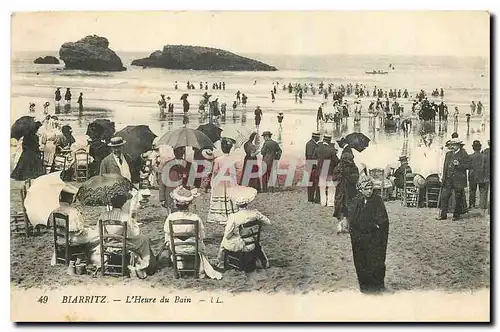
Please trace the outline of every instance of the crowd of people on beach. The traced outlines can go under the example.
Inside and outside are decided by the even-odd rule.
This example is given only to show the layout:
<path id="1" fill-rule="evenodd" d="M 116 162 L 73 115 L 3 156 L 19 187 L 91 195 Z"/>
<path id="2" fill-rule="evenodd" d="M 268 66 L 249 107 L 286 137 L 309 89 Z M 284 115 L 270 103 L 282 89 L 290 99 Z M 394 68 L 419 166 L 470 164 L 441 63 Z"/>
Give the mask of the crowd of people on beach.
<path id="1" fill-rule="evenodd" d="M 56 115 L 48 115 L 23 137 L 10 178 L 21 181 L 32 179 L 62 169 L 62 180 L 73 181 L 77 170 L 79 150 L 84 152 L 89 171 L 89 177 L 107 174 L 117 174 L 129 180 L 133 185 L 129 192 L 117 194 L 110 198 L 108 209 L 99 219 L 106 220 L 120 220 L 127 223 L 127 245 L 134 258 L 128 269 L 142 279 L 155 272 L 158 260 L 165 259 L 172 265 L 191 263 L 173 261 L 176 243 L 192 244 L 193 237 L 174 238 L 176 233 L 194 233 L 194 224 L 175 225 L 176 221 L 191 221 L 198 224 L 200 264 L 195 268 L 201 276 L 220 280 L 225 269 L 227 254 L 245 253 L 245 271 L 271 267 L 261 244 L 253 242 L 244 224 L 270 225 L 272 219 L 249 206 L 259 193 L 273 193 L 279 186 L 276 180 L 276 164 L 282 160 L 283 150 L 270 131 L 259 132 L 264 111 L 257 104 L 254 112 L 255 130 L 242 145 L 244 156 L 242 161 L 233 153 L 238 141 L 228 137 L 220 137 L 220 152 L 210 147 L 193 148 L 193 159 L 188 161 L 185 146 L 172 148 L 173 156 L 165 157 L 160 151 L 160 145 L 156 139 L 150 150 L 135 159 L 124 151 L 127 141 L 111 132 L 87 136 L 84 141 L 76 140 L 69 125 L 62 125 Z M 360 84 L 334 85 L 321 82 L 317 87 L 312 84 L 283 84 L 283 89 L 300 101 L 309 92 L 325 96 L 317 111 L 317 128 L 305 146 L 305 169 L 303 174 L 307 177 L 307 202 L 333 208 L 332 216 L 338 220 L 337 234 L 350 233 L 355 268 L 362 293 L 384 291 L 385 263 L 390 220 L 383 201 L 403 196 L 408 178 L 416 178 L 417 196 L 423 198 L 426 188 L 436 184 L 440 187 L 439 220 L 446 219 L 451 202 L 454 221 L 460 218 L 477 205 L 483 210 L 489 209 L 488 199 L 490 183 L 490 148 L 482 149 L 481 141 L 473 141 L 474 153 L 469 156 L 463 149 L 463 143 L 455 132 L 445 144 L 441 171 L 425 177 L 413 172 L 405 153 L 399 158 L 401 166 L 378 174 L 363 164 L 357 164 L 354 149 L 343 135 L 336 142 L 324 129 L 324 124 L 330 121 L 342 125 L 353 111 L 355 125 L 360 122 L 363 109 L 360 98 L 370 96 L 369 88 Z M 397 98 L 410 98 L 407 89 L 385 91 L 375 86 L 367 112 L 374 129 L 402 128 L 406 139 L 412 125 L 411 119 L 403 118 L 404 110 Z M 89 244 L 89 260 L 99 267 L 100 253 L 96 241 L 99 235 L 95 227 L 84 226 L 82 214 L 74 206 L 77 189 L 68 184 L 60 194 L 60 207 L 53 212 L 69 215 L 72 244 Z M 164 224 L 165 246 L 155 254 L 151 248 L 150 239 L 140 232 L 137 214 L 150 195 L 149 188 L 158 188 L 158 199 L 167 216 Z M 210 201 L 205 222 L 222 224 L 224 229 L 217 258 L 210 260 L 207 256 L 203 240 L 206 236 L 202 216 L 189 209 L 196 197 L 210 193 Z M 412 105 L 411 114 L 423 122 L 447 121 L 448 107 L 443 100 L 439 103 L 429 101 L 424 91 L 420 91 Z M 200 89 L 205 91 L 199 104 L 199 114 L 215 125 L 226 116 L 227 104 L 207 93 L 208 83 L 200 82 Z M 158 102 L 161 118 L 173 117 L 174 107 L 171 97 L 161 94 Z M 235 119 L 237 107 L 242 106 L 241 121 L 245 122 L 248 97 L 238 89 L 232 108 Z M 181 96 L 183 107 L 183 124 L 187 126 L 190 107 L 187 94 Z M 485 114 L 483 104 L 471 102 L 471 113 Z M 65 96 L 65 108 L 71 109 L 71 92 L 68 87 Z M 274 103 L 280 82 L 274 82 L 270 96 Z M 332 98 L 333 113 L 324 112 L 329 94 Z M 211 85 L 213 90 L 226 90 L 225 81 Z M 55 93 L 56 110 L 60 105 L 61 93 L 58 87 Z M 423 146 L 430 147 L 432 140 L 423 134 Z M 356 97 L 351 106 L 344 97 L 352 94 Z M 281 111 L 276 118 L 280 129 L 284 118 Z M 83 109 L 83 94 L 79 93 L 79 111 Z M 469 203 L 467 208 L 465 190 L 469 188 Z M 65 156 L 62 167 L 56 156 Z M 178 180 L 175 186 L 164 179 Z M 187 82 L 188 89 L 194 89 L 194 84 Z M 458 122 L 458 107 L 453 118 Z M 478 187 L 480 202 L 476 201 Z M 149 183 L 145 191 L 142 184 Z M 445 96 L 442 88 L 439 96 Z"/>

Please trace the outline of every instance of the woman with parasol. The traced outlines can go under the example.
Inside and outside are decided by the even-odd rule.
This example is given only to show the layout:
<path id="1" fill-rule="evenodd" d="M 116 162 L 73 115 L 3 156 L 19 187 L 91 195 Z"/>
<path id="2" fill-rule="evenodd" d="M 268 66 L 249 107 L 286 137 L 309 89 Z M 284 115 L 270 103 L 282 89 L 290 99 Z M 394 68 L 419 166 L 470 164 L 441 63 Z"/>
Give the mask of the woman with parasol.
<path id="1" fill-rule="evenodd" d="M 23 181 L 29 179 L 34 179 L 46 173 L 45 171 L 41 155 L 39 140 L 37 133 L 38 129 L 43 125 L 39 122 L 33 122 L 32 128 L 27 128 L 27 131 L 23 135 L 22 152 L 16 166 L 12 172 L 10 178 Z M 19 139 L 22 137 L 16 137 Z"/>
<path id="2" fill-rule="evenodd" d="M 340 223 L 347 217 L 347 209 L 348 205 L 357 194 L 356 185 L 359 178 L 359 170 L 354 161 L 354 157 L 351 150 L 344 150 L 341 155 L 341 157 L 338 165 L 333 169 L 332 180 L 338 182 L 335 192 L 334 212 L 333 216 L 337 218 Z"/>

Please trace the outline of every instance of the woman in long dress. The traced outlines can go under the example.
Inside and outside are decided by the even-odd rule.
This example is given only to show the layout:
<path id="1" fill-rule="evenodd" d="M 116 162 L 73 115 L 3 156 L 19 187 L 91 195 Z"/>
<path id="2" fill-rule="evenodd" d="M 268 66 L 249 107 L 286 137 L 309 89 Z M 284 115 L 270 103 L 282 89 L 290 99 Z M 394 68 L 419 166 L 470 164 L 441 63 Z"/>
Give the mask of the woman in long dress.
<path id="1" fill-rule="evenodd" d="M 359 178 L 359 170 L 354 161 L 353 153 L 348 150 L 343 150 L 339 163 L 333 171 L 332 178 L 333 181 L 338 181 L 338 183 L 335 191 L 334 216 L 341 222 L 347 215 L 347 208 L 352 199 L 357 195 L 356 184 Z"/>
<path id="2" fill-rule="evenodd" d="M 357 187 L 360 192 L 351 202 L 348 209 L 348 226 L 350 234 L 354 263 L 359 283 L 360 291 L 364 293 L 380 292 L 386 288 L 384 283 L 386 266 L 385 265 L 389 227 L 389 218 L 382 198 L 378 195 L 373 193 L 373 179 L 368 176 L 362 176 L 359 180 Z"/>
<path id="3" fill-rule="evenodd" d="M 199 239 L 198 246 L 200 262 L 198 270 L 200 279 L 206 276 L 213 279 L 221 279 L 222 275 L 213 269 L 205 254 L 206 248 L 203 241 L 205 237 L 204 225 L 200 217 L 196 214 L 189 212 L 189 206 L 194 198 L 192 192 L 180 186 L 171 193 L 172 198 L 177 208 L 177 211 L 170 214 L 165 221 L 164 227 L 165 235 L 165 247 L 172 253 L 172 246 L 170 236 L 170 221 L 182 220 L 189 221 L 198 221 L 199 228 L 198 233 Z M 194 246 L 195 238 L 191 237 L 176 237 L 174 240 L 176 245 L 175 247 L 176 253 L 185 254 L 194 254 Z M 172 225 L 174 232 L 194 232 L 194 225 Z M 176 264 L 186 267 L 186 265 L 192 263 L 183 259 L 186 257 L 182 257 Z M 169 255 L 171 259 L 173 258 Z"/>
<path id="4" fill-rule="evenodd" d="M 248 208 L 248 204 L 252 202 L 257 195 L 257 191 L 253 188 L 240 186 L 229 189 L 229 194 L 234 202 L 238 206 L 239 211 L 229 216 L 228 221 L 225 227 L 224 234 L 219 250 L 218 257 L 218 267 L 223 269 L 225 251 L 236 252 L 241 252 L 248 253 L 251 257 L 249 266 L 245 266 L 244 269 L 249 271 L 253 270 L 255 261 L 259 260 L 263 268 L 269 268 L 269 261 L 260 243 L 253 244 L 254 238 L 246 236 L 254 231 L 249 227 L 240 229 L 240 226 L 257 221 L 261 225 L 271 225 L 270 219 L 255 209 Z M 246 237 L 243 239 L 242 236 Z"/>
<path id="5" fill-rule="evenodd" d="M 237 172 L 235 160 L 229 154 L 233 146 L 233 142 L 222 137 L 221 144 L 221 149 L 224 155 L 218 157 L 214 160 L 212 176 L 212 187 L 210 203 L 210 207 L 208 215 L 207 222 L 218 222 L 222 224 L 226 224 L 228 215 L 237 212 L 238 208 L 234 205 L 227 193 L 227 189 L 237 185 Z"/>
<path id="6" fill-rule="evenodd" d="M 255 174 L 259 171 L 259 167 L 257 161 L 258 160 L 257 156 L 260 152 L 258 143 L 259 137 L 255 131 L 250 136 L 247 142 L 245 142 L 243 146 L 246 155 L 244 159 L 242 176 L 239 182 L 240 185 L 248 186 L 253 188 L 260 192 L 261 190 L 261 180 L 260 176 L 256 178 L 249 178 L 249 174 Z M 248 165 L 252 165 L 251 167 Z"/>
<path id="7" fill-rule="evenodd" d="M 13 179 L 23 181 L 29 179 L 34 179 L 46 173 L 45 172 L 41 154 L 38 136 L 36 132 L 41 127 L 41 123 L 37 122 L 35 130 L 23 137 L 22 148 L 22 152 L 16 165 L 10 176 Z"/>

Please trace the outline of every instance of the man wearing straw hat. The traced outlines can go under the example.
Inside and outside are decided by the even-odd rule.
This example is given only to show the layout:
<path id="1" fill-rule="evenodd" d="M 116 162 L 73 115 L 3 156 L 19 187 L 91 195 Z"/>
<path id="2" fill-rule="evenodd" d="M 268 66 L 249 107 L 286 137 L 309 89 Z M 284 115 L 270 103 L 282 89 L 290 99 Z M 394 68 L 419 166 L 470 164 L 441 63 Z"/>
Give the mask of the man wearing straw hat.
<path id="1" fill-rule="evenodd" d="M 121 137 L 113 137 L 108 144 L 109 147 L 111 147 L 112 151 L 109 155 L 102 160 L 100 167 L 100 174 L 119 174 L 128 179 L 133 183 L 138 183 L 140 179 L 137 171 L 136 173 L 132 167 L 133 165 L 131 156 L 126 153 L 122 151 L 123 145 L 127 142 Z"/>
<path id="2" fill-rule="evenodd" d="M 317 159 L 318 161 L 316 176 L 316 183 L 319 188 L 320 200 L 321 205 L 328 206 L 334 206 L 335 186 L 331 181 L 333 171 L 339 161 L 334 147 L 331 143 L 332 136 L 327 135 L 325 134 L 321 143 L 319 143 L 313 154 L 313 159 Z"/>
<path id="3" fill-rule="evenodd" d="M 315 183 L 316 178 L 315 173 L 318 165 L 313 165 L 309 174 L 309 181 L 307 182 L 312 182 L 312 185 L 308 186 L 307 190 L 308 194 L 308 202 L 314 202 L 319 203 L 320 200 L 319 189 L 316 182 Z M 316 148 L 318 144 L 320 137 L 320 132 L 313 132 L 310 140 L 306 143 L 305 154 L 306 164 L 308 161 L 312 163 L 314 160 L 313 156 Z"/>
<path id="4" fill-rule="evenodd" d="M 459 219 L 465 208 L 463 205 L 463 199 L 464 189 L 467 185 L 467 171 L 470 167 L 470 159 L 468 154 L 463 149 L 463 143 L 459 138 L 455 138 L 449 141 L 449 143 L 453 150 L 448 152 L 445 157 L 443 168 L 443 174 L 442 185 L 443 187 L 441 201 L 441 208 L 440 215 L 436 220 L 443 220 L 447 219 L 448 207 L 450 197 L 454 192 L 455 196 L 455 207 L 453 215 L 453 220 Z"/>
<path id="5" fill-rule="evenodd" d="M 268 191 L 268 186 L 275 159 L 278 160 L 281 158 L 282 150 L 277 142 L 271 139 L 272 133 L 266 130 L 262 135 L 265 141 L 261 149 L 261 153 L 263 157 L 263 161 L 266 166 L 266 170 L 263 176 L 262 183 L 263 190 L 264 192 Z"/>

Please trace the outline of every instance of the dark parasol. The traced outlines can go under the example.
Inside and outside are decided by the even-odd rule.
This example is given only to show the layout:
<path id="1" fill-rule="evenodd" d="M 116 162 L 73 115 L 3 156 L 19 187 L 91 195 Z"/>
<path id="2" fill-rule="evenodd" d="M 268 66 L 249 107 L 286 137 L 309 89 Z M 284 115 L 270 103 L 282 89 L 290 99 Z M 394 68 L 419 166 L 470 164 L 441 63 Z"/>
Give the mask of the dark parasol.
<path id="1" fill-rule="evenodd" d="M 127 126 L 121 130 L 114 134 L 123 138 L 126 142 L 123 148 L 123 151 L 131 155 L 132 158 L 135 159 L 139 158 L 141 154 L 147 151 L 151 150 L 153 141 L 157 137 L 151 130 L 148 125 L 136 125 L 132 126 Z"/>
<path id="2" fill-rule="evenodd" d="M 213 124 L 207 123 L 209 124 L 204 124 L 199 126 L 196 130 L 200 131 L 209 137 L 214 143 L 221 139 L 221 134 L 223 130 Z"/>
<path id="3" fill-rule="evenodd" d="M 89 124 L 86 134 L 90 137 L 92 141 L 99 140 L 103 140 L 107 142 L 114 136 L 115 132 L 115 123 L 107 119 L 97 119 Z"/>
<path id="4" fill-rule="evenodd" d="M 369 138 L 362 133 L 355 132 L 348 135 L 344 138 L 348 145 L 359 152 L 361 152 L 368 147 L 370 140 Z"/>
<path id="5" fill-rule="evenodd" d="M 31 116 L 22 116 L 21 118 L 17 119 L 14 123 L 11 128 L 11 138 L 14 138 L 18 140 L 22 137 L 33 132 L 37 132 L 35 131 L 38 130 L 39 126 L 35 120 L 35 118 Z"/>

